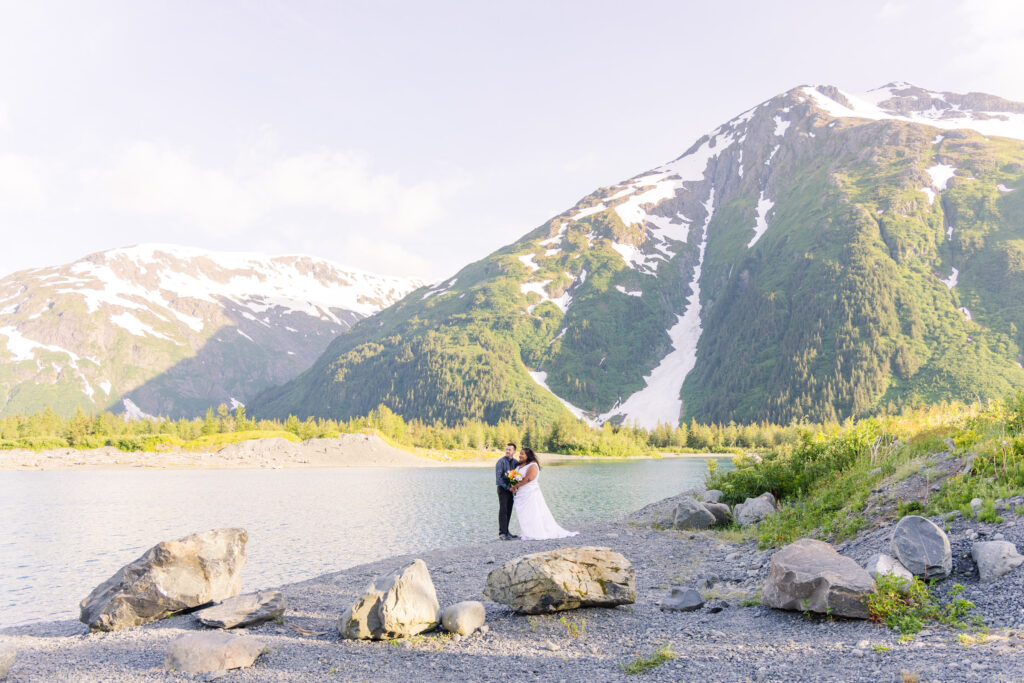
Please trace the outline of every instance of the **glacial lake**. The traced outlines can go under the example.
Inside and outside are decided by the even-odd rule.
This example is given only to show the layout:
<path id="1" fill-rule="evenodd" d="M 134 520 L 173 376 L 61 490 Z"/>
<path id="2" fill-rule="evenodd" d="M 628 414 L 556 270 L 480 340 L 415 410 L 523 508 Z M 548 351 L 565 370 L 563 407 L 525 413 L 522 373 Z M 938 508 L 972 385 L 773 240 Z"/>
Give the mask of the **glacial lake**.
<path id="1" fill-rule="evenodd" d="M 78 617 L 78 603 L 96 586 L 158 542 L 218 527 L 243 527 L 250 533 L 242 581 L 244 592 L 279 586 L 393 555 L 493 540 L 497 533 L 497 503 L 492 468 L 412 469 L 337 468 L 329 469 L 237 470 L 148 470 L 0 471 L 0 626 Z M 565 527 L 619 518 L 648 504 L 703 484 L 707 460 L 700 458 L 669 458 L 622 461 L 587 461 L 544 466 L 541 485 L 555 518 Z M 732 468 L 729 458 L 715 458 L 723 470 Z"/>

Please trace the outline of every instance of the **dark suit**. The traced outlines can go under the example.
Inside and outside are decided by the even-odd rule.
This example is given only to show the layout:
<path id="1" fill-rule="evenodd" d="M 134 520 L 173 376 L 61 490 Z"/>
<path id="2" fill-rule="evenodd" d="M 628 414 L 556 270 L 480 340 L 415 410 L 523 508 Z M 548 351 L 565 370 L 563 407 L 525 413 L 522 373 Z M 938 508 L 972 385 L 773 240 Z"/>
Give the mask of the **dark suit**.
<path id="1" fill-rule="evenodd" d="M 508 527 L 513 509 L 514 497 L 506 476 L 509 471 L 516 468 L 518 464 L 517 460 L 504 456 L 498 460 L 495 468 L 497 489 L 499 504 L 498 522 L 499 526 L 499 535 L 506 535 L 510 533 Z"/>

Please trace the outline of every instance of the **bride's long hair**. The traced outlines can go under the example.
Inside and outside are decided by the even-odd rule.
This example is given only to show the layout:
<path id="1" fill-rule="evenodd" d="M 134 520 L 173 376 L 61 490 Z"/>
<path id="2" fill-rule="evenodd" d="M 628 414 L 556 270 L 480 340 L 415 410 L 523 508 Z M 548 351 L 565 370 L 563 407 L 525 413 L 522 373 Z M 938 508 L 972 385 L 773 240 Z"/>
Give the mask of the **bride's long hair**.
<path id="1" fill-rule="evenodd" d="M 534 452 L 531 448 L 527 447 L 523 447 L 522 451 L 526 456 L 526 460 L 525 464 L 535 463 L 539 469 L 542 467 Z"/>

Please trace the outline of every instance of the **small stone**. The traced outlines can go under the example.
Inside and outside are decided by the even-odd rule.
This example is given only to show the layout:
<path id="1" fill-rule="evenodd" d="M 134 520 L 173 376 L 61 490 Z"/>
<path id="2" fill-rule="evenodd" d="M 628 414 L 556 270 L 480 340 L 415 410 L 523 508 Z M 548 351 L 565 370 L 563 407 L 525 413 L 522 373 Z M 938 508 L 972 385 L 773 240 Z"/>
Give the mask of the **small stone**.
<path id="1" fill-rule="evenodd" d="M 706 603 L 699 592 L 693 589 L 689 589 L 673 588 L 670 596 L 661 601 L 659 606 L 662 611 L 678 611 L 687 612 L 696 610 L 701 608 Z"/>
<path id="2" fill-rule="evenodd" d="M 725 609 L 729 607 L 729 603 L 723 600 L 712 600 L 706 604 L 706 611 L 713 614 L 720 613 Z"/>
<path id="3" fill-rule="evenodd" d="M 980 498 L 975 497 L 971 500 L 969 505 L 971 509 L 974 516 L 977 517 L 978 513 L 984 504 L 984 501 Z"/>
<path id="4" fill-rule="evenodd" d="M 1024 562 L 1024 557 L 1018 553 L 1014 543 L 998 540 L 974 543 L 971 554 L 977 565 L 979 573 L 979 578 L 982 583 L 993 581 L 1021 566 Z"/>
<path id="5" fill-rule="evenodd" d="M 861 649 L 854 649 L 851 653 L 854 657 L 861 658 L 865 657 L 865 651 Z"/>
<path id="6" fill-rule="evenodd" d="M 496 563 L 496 559 L 494 557 L 490 557 L 485 560 L 485 564 L 494 564 Z"/>
<path id="7" fill-rule="evenodd" d="M 481 626 L 478 629 L 481 636 L 485 636 L 489 631 L 489 625 L 485 624 Z"/>
<path id="8" fill-rule="evenodd" d="M 441 623 L 446 631 L 457 634 L 468 635 L 484 625 L 486 613 L 483 603 L 476 601 L 463 601 L 447 607 L 441 612 Z"/>
<path id="9" fill-rule="evenodd" d="M 543 644 L 543 649 L 550 651 L 556 651 L 560 649 L 560 646 L 553 641 L 549 640 Z"/>
<path id="10" fill-rule="evenodd" d="M 868 639 L 862 639 L 856 644 L 856 648 L 860 649 L 865 650 L 871 645 Z"/>
<path id="11" fill-rule="evenodd" d="M 170 643 L 165 656 L 164 668 L 171 671 L 196 674 L 211 673 L 223 670 L 248 667 L 263 653 L 265 646 L 263 642 L 252 637 L 219 631 L 217 632 L 201 632 L 181 636 Z"/>

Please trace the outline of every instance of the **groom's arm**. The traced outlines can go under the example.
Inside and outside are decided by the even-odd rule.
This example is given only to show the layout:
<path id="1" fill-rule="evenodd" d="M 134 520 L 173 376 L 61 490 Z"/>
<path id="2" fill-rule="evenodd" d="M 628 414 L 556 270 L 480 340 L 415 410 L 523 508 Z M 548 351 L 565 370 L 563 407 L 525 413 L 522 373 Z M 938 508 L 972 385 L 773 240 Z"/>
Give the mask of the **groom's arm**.
<path id="1" fill-rule="evenodd" d="M 505 476 L 510 469 L 510 465 L 507 458 L 501 458 L 496 465 L 496 482 L 498 486 L 510 491 L 510 487 L 506 476 Z"/>

